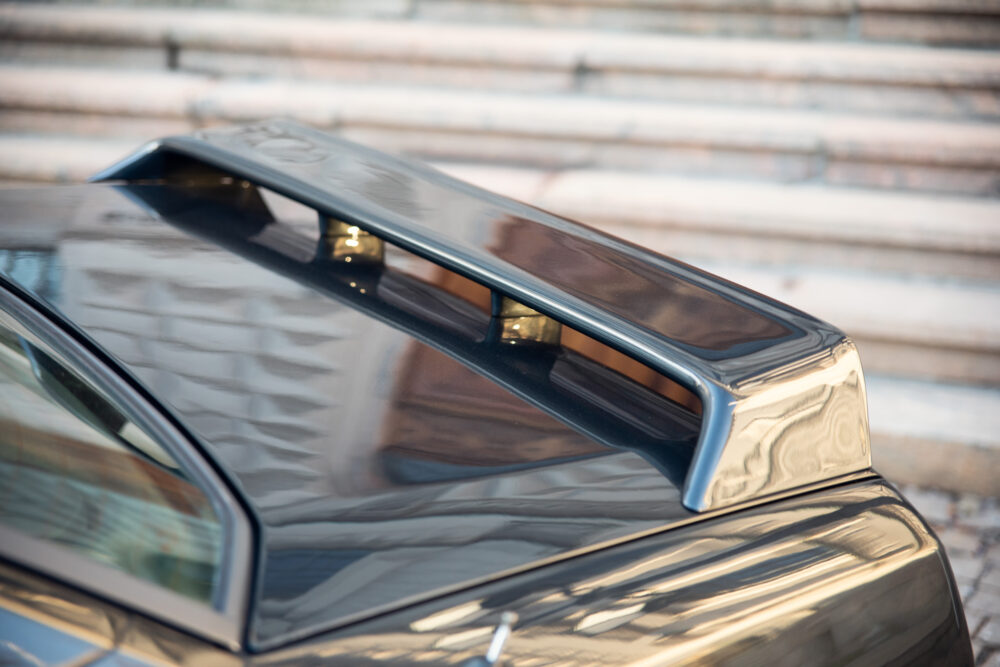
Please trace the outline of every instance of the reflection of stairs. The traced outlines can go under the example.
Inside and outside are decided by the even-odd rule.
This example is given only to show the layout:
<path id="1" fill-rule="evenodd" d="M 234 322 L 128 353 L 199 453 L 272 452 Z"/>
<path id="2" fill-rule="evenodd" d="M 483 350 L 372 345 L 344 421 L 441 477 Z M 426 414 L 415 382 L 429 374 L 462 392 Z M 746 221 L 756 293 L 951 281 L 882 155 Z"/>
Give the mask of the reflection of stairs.
<path id="1" fill-rule="evenodd" d="M 323 16 L 260 11 L 290 4 L 259 0 L 228 0 L 211 10 L 0 4 L 0 177 L 12 180 L 80 180 L 147 138 L 207 125 L 285 114 L 382 148 L 413 153 L 485 186 L 595 224 L 781 298 L 841 326 L 859 341 L 868 374 L 876 460 L 889 476 L 963 490 L 1000 494 L 1000 211 L 1000 4 L 984 0 L 580 0 L 458 2 L 443 0 L 296 0 L 290 6 L 324 11 Z"/>

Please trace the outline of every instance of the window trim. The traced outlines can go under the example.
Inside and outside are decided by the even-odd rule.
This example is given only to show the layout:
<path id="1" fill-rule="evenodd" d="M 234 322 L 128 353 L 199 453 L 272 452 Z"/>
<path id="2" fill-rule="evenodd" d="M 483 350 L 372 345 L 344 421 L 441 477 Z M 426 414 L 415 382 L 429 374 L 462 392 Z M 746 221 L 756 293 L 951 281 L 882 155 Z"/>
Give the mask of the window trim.
<path id="1" fill-rule="evenodd" d="M 142 395 L 112 366 L 101 359 L 51 318 L 20 295 L 20 289 L 0 276 L 0 310 L 21 329 L 20 333 L 43 343 L 64 363 L 85 377 L 128 411 L 142 428 L 195 477 L 219 518 L 223 532 L 219 584 L 210 603 L 202 603 L 125 572 L 90 559 L 71 550 L 0 525 L 0 558 L 101 596 L 121 605 L 233 650 L 238 650 L 245 635 L 253 559 L 253 526 L 243 506 L 227 483 L 190 439 L 165 416 L 160 408 Z"/>

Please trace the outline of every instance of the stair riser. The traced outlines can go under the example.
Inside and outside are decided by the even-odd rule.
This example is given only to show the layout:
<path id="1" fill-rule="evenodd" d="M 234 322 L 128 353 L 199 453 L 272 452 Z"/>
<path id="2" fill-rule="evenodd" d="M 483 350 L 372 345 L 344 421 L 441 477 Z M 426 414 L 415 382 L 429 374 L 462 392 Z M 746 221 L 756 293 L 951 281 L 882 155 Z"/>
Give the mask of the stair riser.
<path id="1" fill-rule="evenodd" d="M 864 358 L 874 465 L 882 474 L 960 493 L 979 493 L 1000 497 L 1000 477 L 995 473 L 1000 467 L 1000 390 L 957 384 L 914 381 L 870 372 L 867 362 Z"/>
<path id="2" fill-rule="evenodd" d="M 110 67 L 128 69 L 163 70 L 167 68 L 167 50 L 160 46 L 155 47 L 94 44 L 72 44 L 51 42 L 21 41 L 3 37 L 0 41 L 0 64 L 21 65 L 57 65 Z"/>
<path id="3" fill-rule="evenodd" d="M 846 159 L 832 159 L 827 163 L 821 181 L 833 185 L 869 187 L 898 191 L 919 191 L 931 193 L 945 193 L 992 197 L 1000 196 L 1000 171 L 988 168 L 973 168 L 897 163 L 862 162 Z"/>
<path id="4" fill-rule="evenodd" d="M 826 109 L 835 111 L 889 114 L 900 116 L 978 119 L 986 120 L 1000 119 L 1000 89 L 982 88 L 943 88 L 858 83 L 782 80 L 759 78 L 710 77 L 684 74 L 650 76 L 616 72 L 598 72 L 583 78 L 578 87 L 582 92 L 628 98 L 649 99 L 733 105 L 815 109 Z"/>
<path id="5" fill-rule="evenodd" d="M 1000 15 L 952 15 L 930 14 L 888 13 L 871 12 L 859 16 L 859 37 L 864 41 L 891 42 L 903 42 L 944 46 L 994 47 L 1000 46 Z"/>
<path id="6" fill-rule="evenodd" d="M 25 111 L 0 108 L 0 132 L 21 133 L 28 135 L 60 135 L 107 140 L 122 147 L 123 152 L 137 148 L 153 138 L 186 133 L 199 128 L 198 124 L 182 118 L 174 118 L 79 114 L 44 111 Z"/>
<path id="7" fill-rule="evenodd" d="M 855 341 L 858 345 L 865 371 L 895 376 L 996 387 L 1000 382 L 1000 355 L 985 351 L 941 347 L 937 348 L 908 344 L 904 342 L 856 337 Z"/>
<path id="8" fill-rule="evenodd" d="M 37 42 L 7 42 L 0 45 L 0 63 L 114 67 L 165 71 L 170 64 L 183 71 L 224 76 L 260 76 L 359 83 L 393 83 L 529 93 L 576 93 L 624 98 L 715 104 L 816 109 L 923 117 L 1000 120 L 1000 86 L 920 85 L 894 85 L 883 82 L 807 80 L 769 76 L 739 76 L 723 73 L 672 72 L 638 73 L 616 69 L 585 68 L 579 71 L 541 67 L 523 68 L 435 63 L 390 62 L 225 52 L 182 48 L 170 57 L 166 49 L 91 45 L 72 45 Z"/>
<path id="9" fill-rule="evenodd" d="M 469 2 L 442 0 L 418 5 L 415 17 L 432 20 L 447 21 L 505 23 L 639 31 L 729 36 L 844 39 L 852 35 L 851 19 L 846 14 L 832 15 L 788 14 L 738 11 L 726 12 L 690 10 L 680 11 L 634 7 L 586 7 L 562 6 L 540 3 Z"/>
<path id="10" fill-rule="evenodd" d="M 962 494 L 979 494 L 993 497 L 1000 496 L 1000 477 L 994 472 L 1000 468 L 1000 448 L 989 445 L 978 445 L 957 440 L 912 438 L 900 435 L 888 430 L 877 430 L 872 427 L 872 444 L 873 466 L 883 475 L 892 480 Z"/>
<path id="11" fill-rule="evenodd" d="M 414 17 L 445 21 L 481 22 L 580 27 L 701 35 L 849 40 L 986 47 L 1000 45 L 1000 15 L 971 16 L 913 12 L 801 13 L 774 11 L 709 11 L 656 9 L 625 7 L 586 7 L 539 3 L 465 2 L 454 0 L 437 0 L 417 4 Z"/>
<path id="12" fill-rule="evenodd" d="M 176 52 L 176 68 L 168 67 L 170 57 L 164 47 L 129 47 L 101 45 L 73 45 L 39 42 L 0 42 L 0 65 L 91 66 L 134 70 L 143 69 L 162 71 L 172 70 L 221 76 L 290 78 L 348 83 L 395 83 L 465 89 L 499 90 L 532 93 L 565 93 L 579 90 L 572 72 L 564 69 L 494 67 L 439 63 L 387 62 L 231 52 L 183 48 Z"/>

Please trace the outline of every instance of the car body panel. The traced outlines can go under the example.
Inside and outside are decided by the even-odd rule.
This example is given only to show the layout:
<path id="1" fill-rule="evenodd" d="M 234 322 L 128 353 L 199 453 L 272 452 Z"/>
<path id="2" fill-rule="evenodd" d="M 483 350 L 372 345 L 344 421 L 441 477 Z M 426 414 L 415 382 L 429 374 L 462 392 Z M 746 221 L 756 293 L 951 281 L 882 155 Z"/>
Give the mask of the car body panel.
<path id="1" fill-rule="evenodd" d="M 743 510 L 545 567 L 344 628 L 294 646 L 261 655 L 234 656 L 141 617 L 124 624 L 121 613 L 103 602 L 0 565 L 0 608 L 13 609 L 82 634 L 97 632 L 110 636 L 114 650 L 131 661 L 108 664 L 246 664 L 266 666 L 344 664 L 458 664 L 484 654 L 502 612 L 515 612 L 518 619 L 501 655 L 505 665 L 563 664 L 914 665 L 972 665 L 971 646 L 952 577 L 939 541 L 901 497 L 881 480 L 868 480 Z"/>
<path id="2" fill-rule="evenodd" d="M 243 664 L 244 660 L 237 654 L 164 624 L 135 613 L 86 592 L 0 561 L 0 614 L 19 617 L 19 625 L 0 624 L 0 643 L 15 660 L 3 664 L 14 664 L 137 665 L 217 665 L 224 667 Z M 92 647 L 71 659 L 50 660 L 47 656 L 64 645 Z M 25 620 L 34 624 L 26 633 Z"/>
<path id="3" fill-rule="evenodd" d="M 942 547 L 931 531 L 893 489 L 880 480 L 855 483 L 725 515 L 541 569 L 458 596 L 402 612 L 272 656 L 266 664 L 321 664 L 320 656 L 357 664 L 449 664 L 484 653 L 502 612 L 515 612 L 519 618 L 503 651 L 504 665 L 558 664 L 885 665 L 895 664 L 968 665 L 973 663 L 967 630 Z"/>

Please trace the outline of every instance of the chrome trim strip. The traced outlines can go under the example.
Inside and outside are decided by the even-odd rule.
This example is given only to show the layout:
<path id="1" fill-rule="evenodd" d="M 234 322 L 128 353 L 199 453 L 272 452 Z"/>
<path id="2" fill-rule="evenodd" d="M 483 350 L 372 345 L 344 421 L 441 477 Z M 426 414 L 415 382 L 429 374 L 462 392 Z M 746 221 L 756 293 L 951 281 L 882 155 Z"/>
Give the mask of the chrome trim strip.
<path id="1" fill-rule="evenodd" d="M 605 343 L 690 387 L 703 400 L 703 428 L 685 484 L 683 503 L 696 512 L 719 508 L 871 468 L 865 389 L 859 356 L 853 342 L 837 329 L 789 307 L 701 271 L 572 222 L 466 184 L 420 164 L 400 160 L 285 120 L 208 131 L 156 141 L 91 179 L 161 182 L 178 174 L 204 186 L 205 165 L 278 192 L 325 215 L 354 224 L 398 246 L 463 275 Z M 582 285 L 572 266 L 587 257 L 615 275 L 600 275 L 597 283 Z M 513 256 L 497 252 L 498 238 L 527 238 L 532 251 Z M 690 297 L 702 309 L 669 308 L 659 300 Z M 714 347 L 699 340 L 715 332 L 724 340 Z M 607 290 L 617 284 L 634 289 Z"/>

